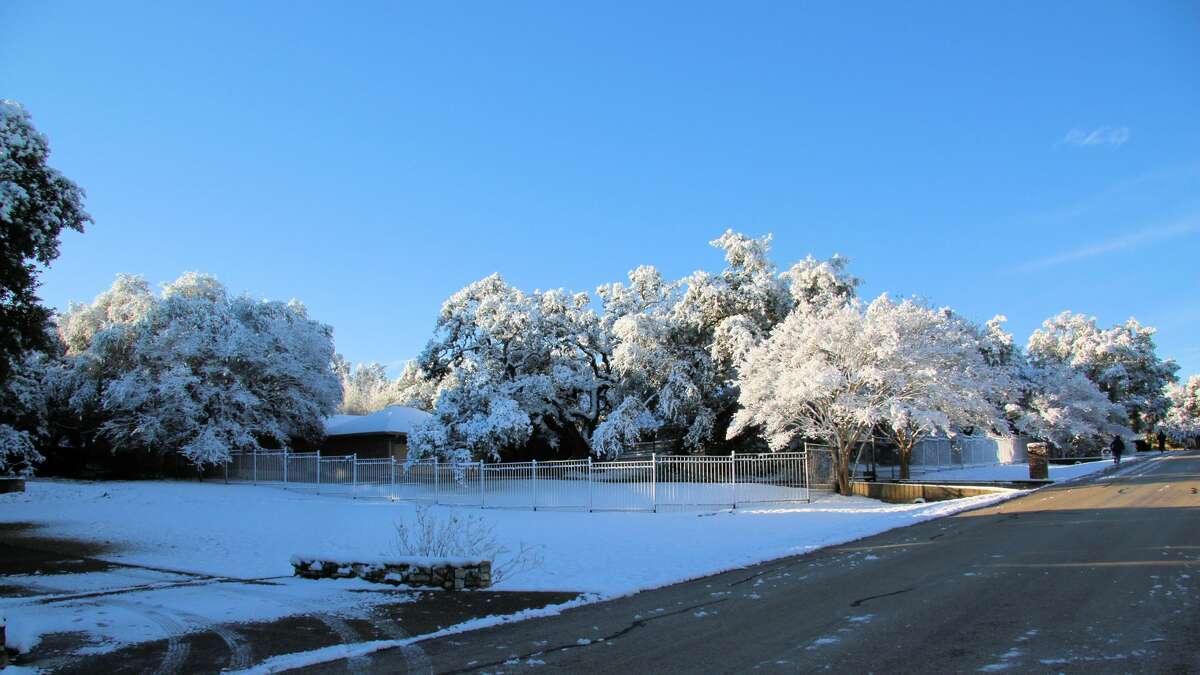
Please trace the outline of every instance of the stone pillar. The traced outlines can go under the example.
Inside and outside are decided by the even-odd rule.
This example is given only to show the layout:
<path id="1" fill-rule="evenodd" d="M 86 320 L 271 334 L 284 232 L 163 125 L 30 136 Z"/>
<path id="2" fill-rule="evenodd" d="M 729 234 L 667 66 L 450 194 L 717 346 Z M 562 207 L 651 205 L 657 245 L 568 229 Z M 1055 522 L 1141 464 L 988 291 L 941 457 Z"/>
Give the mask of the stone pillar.
<path id="1" fill-rule="evenodd" d="M 1038 442 L 1034 443 L 1029 443 L 1027 447 L 1028 458 L 1029 476 L 1030 480 L 1043 480 L 1048 479 L 1048 447 L 1047 443 Z"/>

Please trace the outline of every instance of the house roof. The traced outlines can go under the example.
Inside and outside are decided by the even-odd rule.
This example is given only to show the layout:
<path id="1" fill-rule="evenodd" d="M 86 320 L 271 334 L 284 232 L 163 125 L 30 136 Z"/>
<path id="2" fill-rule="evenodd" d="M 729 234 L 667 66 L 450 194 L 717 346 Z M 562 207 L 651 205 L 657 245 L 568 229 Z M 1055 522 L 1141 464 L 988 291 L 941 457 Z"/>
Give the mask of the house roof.
<path id="1" fill-rule="evenodd" d="M 325 428 L 327 436 L 381 433 L 409 433 L 417 426 L 432 416 L 428 413 L 411 407 L 396 405 L 368 415 L 335 415 L 326 419 Z"/>

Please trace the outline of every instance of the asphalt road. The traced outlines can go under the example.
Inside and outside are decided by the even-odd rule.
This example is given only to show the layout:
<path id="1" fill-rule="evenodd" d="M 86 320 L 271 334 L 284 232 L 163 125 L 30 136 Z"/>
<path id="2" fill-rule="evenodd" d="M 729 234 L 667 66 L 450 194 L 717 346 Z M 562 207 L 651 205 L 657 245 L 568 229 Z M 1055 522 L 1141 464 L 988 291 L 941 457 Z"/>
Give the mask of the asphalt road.
<path id="1" fill-rule="evenodd" d="M 542 671 L 623 673 L 789 671 L 876 672 L 1200 672 L 1200 454 L 1169 453 L 1086 482 L 1059 484 L 1004 504 L 898 530 L 806 556 L 782 560 L 569 611 L 558 617 L 533 620 L 422 643 L 422 669 L 441 673 Z M 402 672 L 411 666 L 412 654 L 376 653 L 372 670 Z M 309 670 L 345 672 L 344 661 Z"/>

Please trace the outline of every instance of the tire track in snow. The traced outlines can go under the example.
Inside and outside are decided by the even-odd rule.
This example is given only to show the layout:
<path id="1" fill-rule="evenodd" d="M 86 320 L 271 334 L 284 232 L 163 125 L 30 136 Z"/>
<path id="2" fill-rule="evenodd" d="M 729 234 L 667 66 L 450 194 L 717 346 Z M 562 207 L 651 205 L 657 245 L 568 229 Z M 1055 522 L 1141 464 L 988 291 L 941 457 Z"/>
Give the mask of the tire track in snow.
<path id="1" fill-rule="evenodd" d="M 417 643 L 409 643 L 399 648 L 404 659 L 408 673 L 418 673 L 422 675 L 433 674 L 432 662 L 422 648 Z M 390 614 L 385 614 L 375 621 L 375 625 L 383 630 L 390 639 L 399 640 L 411 637 Z"/>
<path id="2" fill-rule="evenodd" d="M 274 594 L 255 589 L 239 589 L 238 594 L 253 595 L 286 608 L 304 607 L 307 611 L 295 613 L 311 617 L 324 625 L 339 638 L 342 644 L 353 644 L 361 641 L 367 636 L 362 636 L 342 618 L 327 613 L 325 608 L 310 601 L 299 600 L 290 597 L 282 599 Z M 354 673 L 364 673 L 372 660 L 371 655 L 364 655 L 347 660 L 347 669 Z"/>
<path id="3" fill-rule="evenodd" d="M 155 624 L 163 633 L 168 642 L 167 649 L 158 667 L 153 671 L 154 675 L 173 675 L 180 672 L 191 651 L 191 646 L 179 637 L 187 632 L 184 626 L 171 618 L 151 608 L 133 602 L 114 600 L 106 603 L 112 606 L 119 607 L 148 619 Z"/>

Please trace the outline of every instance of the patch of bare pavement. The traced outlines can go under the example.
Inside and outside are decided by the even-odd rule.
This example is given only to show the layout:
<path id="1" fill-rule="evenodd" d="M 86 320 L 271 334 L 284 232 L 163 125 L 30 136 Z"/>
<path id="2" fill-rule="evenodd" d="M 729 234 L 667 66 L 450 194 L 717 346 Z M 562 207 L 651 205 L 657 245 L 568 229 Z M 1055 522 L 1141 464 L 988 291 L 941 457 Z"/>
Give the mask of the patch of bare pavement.
<path id="1" fill-rule="evenodd" d="M 138 586 L 38 597 L 40 603 L 94 601 L 98 612 L 117 607 L 155 622 L 169 638 L 135 644 L 111 652 L 81 656 L 75 652 L 87 644 L 84 634 L 62 633 L 45 635 L 32 653 L 15 658 L 11 663 L 56 673 L 203 673 L 246 668 L 274 656 L 334 645 L 428 634 L 478 617 L 509 614 L 575 599 L 573 593 L 427 592 L 395 591 L 397 602 L 376 605 L 364 617 L 309 612 L 270 622 L 211 624 L 198 628 L 186 608 L 138 603 L 138 595 L 144 590 L 164 588 L 162 582 Z M 271 579 L 253 580 L 225 579 L 108 562 L 95 557 L 112 551 L 102 544 L 41 537 L 31 525 L 0 525 L 0 597 L 37 595 L 25 587 L 4 585 L 4 576 L 70 574 L 137 570 L 170 573 L 179 585 L 208 583 L 241 588 L 247 593 L 274 583 Z M 429 672 L 431 668 L 418 648 L 389 653 L 389 661 L 395 661 L 397 652 L 404 671 Z M 382 668 L 369 656 L 339 663 L 341 672 L 370 672 Z"/>
<path id="2" fill-rule="evenodd" d="M 1168 453 L 1091 479 L 1056 485 L 999 505 L 895 530 L 846 545 L 570 610 L 560 616 L 526 621 L 420 643 L 421 667 L 440 673 L 552 670 L 566 672 L 747 672 L 751 671 L 912 672 L 1200 672 L 1200 455 L 1193 453 Z M 395 673 L 412 668 L 411 656 L 396 650 L 376 653 L 370 670 Z M 341 661 L 308 668 L 305 672 L 345 672 L 352 663 Z"/>

